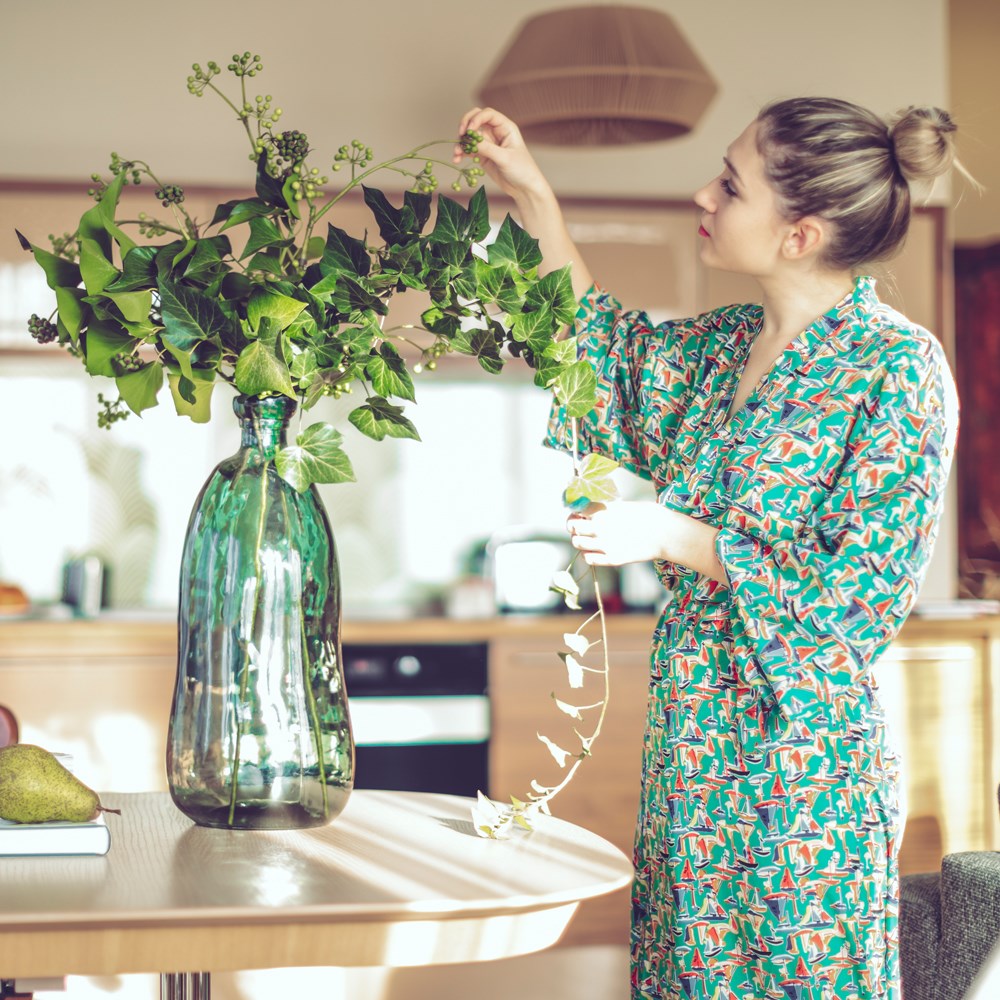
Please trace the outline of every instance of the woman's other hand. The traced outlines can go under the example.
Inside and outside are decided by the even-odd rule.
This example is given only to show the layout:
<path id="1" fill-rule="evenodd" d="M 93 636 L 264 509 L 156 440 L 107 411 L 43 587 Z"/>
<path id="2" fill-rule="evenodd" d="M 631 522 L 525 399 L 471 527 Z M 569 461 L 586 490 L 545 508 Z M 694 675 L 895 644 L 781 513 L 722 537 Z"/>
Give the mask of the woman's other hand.
<path id="1" fill-rule="evenodd" d="M 706 523 L 653 501 L 614 501 L 607 504 L 596 503 L 568 517 L 567 524 L 573 546 L 581 551 L 587 564 L 594 566 L 618 566 L 633 562 L 665 560 L 688 567 L 728 586 L 728 579 L 715 553 L 715 540 L 719 530 Z"/>

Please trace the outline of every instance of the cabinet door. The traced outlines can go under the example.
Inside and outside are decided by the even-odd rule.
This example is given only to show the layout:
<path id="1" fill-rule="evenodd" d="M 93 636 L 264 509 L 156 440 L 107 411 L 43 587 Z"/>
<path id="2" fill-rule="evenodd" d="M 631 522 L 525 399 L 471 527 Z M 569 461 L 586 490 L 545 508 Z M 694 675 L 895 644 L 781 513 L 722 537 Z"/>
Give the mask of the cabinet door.
<path id="1" fill-rule="evenodd" d="M 875 667 L 879 691 L 902 763 L 907 821 L 901 850 L 900 865 L 902 873 L 938 870 L 944 853 L 995 848 L 997 774 L 993 773 L 991 757 L 991 684 L 985 639 L 961 638 L 952 641 L 908 640 L 904 637 L 893 644 Z"/>
<path id="2" fill-rule="evenodd" d="M 533 778 L 545 785 L 555 785 L 566 775 L 536 736 L 541 733 L 570 753 L 578 753 L 581 745 L 573 727 L 585 735 L 592 733 L 600 709 L 583 712 L 583 721 L 571 719 L 556 708 L 551 696 L 578 706 L 592 704 L 603 698 L 603 676 L 587 672 L 583 689 L 569 689 L 565 669 L 555 652 L 562 648 L 561 631 L 553 631 L 551 645 L 540 639 L 497 641 L 491 649 L 490 686 L 493 720 L 490 759 L 490 797 L 508 801 L 511 794 L 524 799 Z M 640 768 L 649 674 L 649 641 L 638 636 L 617 639 L 613 634 L 608 641 L 611 654 L 610 699 L 600 735 L 569 786 L 552 801 L 552 814 L 597 833 L 631 857 L 639 793 Z M 630 895 L 627 889 L 583 903 L 560 944 L 624 944 L 628 941 Z M 598 665 L 599 653 L 594 648 L 582 662 Z"/>

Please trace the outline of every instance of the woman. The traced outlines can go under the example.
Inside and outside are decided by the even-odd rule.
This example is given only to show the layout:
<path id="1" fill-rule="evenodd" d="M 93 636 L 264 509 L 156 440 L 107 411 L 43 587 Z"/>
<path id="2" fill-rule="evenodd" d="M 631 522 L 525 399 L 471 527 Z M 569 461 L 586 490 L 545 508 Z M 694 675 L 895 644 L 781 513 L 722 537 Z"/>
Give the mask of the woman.
<path id="1" fill-rule="evenodd" d="M 547 268 L 573 261 L 573 282 L 581 301 L 577 346 L 598 372 L 599 404 L 580 426 L 581 448 L 606 454 L 655 484 L 658 501 L 599 504 L 567 519 L 573 542 L 592 566 L 652 559 L 673 596 L 655 630 L 633 886 L 632 989 L 635 998 L 838 1000 L 899 997 L 897 951 L 898 760 L 888 743 L 871 667 L 901 627 L 914 601 L 936 534 L 958 421 L 953 382 L 937 339 L 879 301 L 863 266 L 893 255 L 906 236 L 911 184 L 941 174 L 953 164 L 951 119 L 936 108 L 910 108 L 891 123 L 838 99 L 799 99 L 770 104 L 727 149 L 721 174 L 694 196 L 701 213 L 700 256 L 706 265 L 752 275 L 760 285 L 763 305 L 739 305 L 652 327 L 642 313 L 627 313 L 593 281 L 568 235 L 556 199 L 511 121 L 490 108 L 469 111 L 460 128 L 483 133 L 477 152 L 486 170 L 515 201 L 526 229 L 540 239 Z M 566 421 L 555 412 L 548 443 L 567 446 Z"/>

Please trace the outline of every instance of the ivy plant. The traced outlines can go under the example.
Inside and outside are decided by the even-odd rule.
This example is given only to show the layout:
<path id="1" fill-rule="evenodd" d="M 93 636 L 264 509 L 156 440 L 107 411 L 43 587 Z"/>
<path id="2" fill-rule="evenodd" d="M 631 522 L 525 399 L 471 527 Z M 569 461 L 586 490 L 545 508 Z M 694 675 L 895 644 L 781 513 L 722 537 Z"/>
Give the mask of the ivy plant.
<path id="1" fill-rule="evenodd" d="M 474 187 L 483 172 L 475 163 L 476 133 L 460 137 L 473 165 L 455 169 L 449 159 L 454 140 L 439 140 L 378 162 L 360 139 L 340 146 L 330 166 L 333 174 L 348 168 L 350 175 L 338 188 L 308 160 L 314 151 L 305 132 L 280 127 L 282 112 L 265 93 L 250 97 L 247 83 L 264 69 L 259 56 L 244 52 L 227 65 L 240 87 L 235 99 L 219 88 L 219 64 L 194 65 L 186 83 L 192 95 L 215 94 L 231 109 L 245 134 L 254 171 L 254 193 L 217 205 L 210 219 L 196 219 L 185 210 L 183 188 L 160 180 L 148 163 L 112 153 L 109 180 L 92 174 L 92 204 L 74 229 L 43 248 L 17 232 L 21 245 L 33 254 L 56 298 L 51 316 L 30 318 L 29 330 L 40 343 L 57 342 L 81 360 L 89 374 L 114 380 L 118 398 L 99 397 L 102 427 L 157 405 L 166 386 L 177 413 L 199 423 L 209 421 L 211 396 L 221 380 L 247 396 L 287 395 L 307 411 L 323 398 L 360 390 L 348 420 L 358 432 L 374 439 L 420 437 L 404 406 L 416 398 L 413 375 L 451 353 L 473 356 L 487 373 L 497 374 L 512 356 L 530 365 L 536 385 L 552 390 L 571 418 L 588 412 L 594 404 L 594 374 L 557 335 L 574 318 L 575 304 L 568 267 L 541 275 L 539 244 L 508 214 L 493 233 L 487 196 L 480 187 L 466 203 L 436 192 L 439 166 L 457 170 L 453 188 Z M 275 461 L 279 474 L 297 489 L 355 479 L 340 430 L 320 421 L 304 427 Z M 418 357 L 408 365 L 399 347 L 412 340 L 412 329 L 387 325 L 391 297 L 413 290 L 427 293 L 429 304 L 420 317 L 424 346 L 412 345 Z M 347 195 L 360 191 L 372 215 L 374 233 L 351 234 L 335 224 L 335 208 Z M 166 216 L 123 219 L 123 192 L 128 185 L 153 184 Z M 402 175 L 411 187 L 395 199 L 368 183 L 375 173 Z"/>

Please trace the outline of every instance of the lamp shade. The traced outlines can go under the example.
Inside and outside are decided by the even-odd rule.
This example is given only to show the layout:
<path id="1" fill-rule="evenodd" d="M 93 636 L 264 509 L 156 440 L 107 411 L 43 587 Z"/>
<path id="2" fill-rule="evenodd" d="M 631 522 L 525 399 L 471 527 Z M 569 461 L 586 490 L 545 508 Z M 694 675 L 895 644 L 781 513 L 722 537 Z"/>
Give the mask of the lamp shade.
<path id="1" fill-rule="evenodd" d="M 685 134 L 694 127 L 718 90 L 715 82 L 670 17 L 661 11 L 642 7 L 604 5 L 563 8 L 536 15 L 523 23 L 510 45 L 481 85 L 478 97 L 483 106 L 493 106 L 516 122 L 527 141 L 555 145 L 615 145 L 667 140 Z"/>

